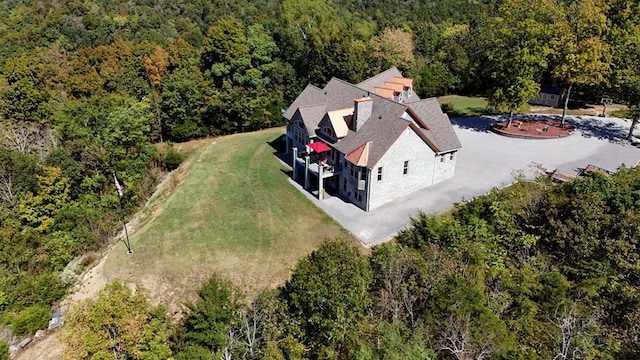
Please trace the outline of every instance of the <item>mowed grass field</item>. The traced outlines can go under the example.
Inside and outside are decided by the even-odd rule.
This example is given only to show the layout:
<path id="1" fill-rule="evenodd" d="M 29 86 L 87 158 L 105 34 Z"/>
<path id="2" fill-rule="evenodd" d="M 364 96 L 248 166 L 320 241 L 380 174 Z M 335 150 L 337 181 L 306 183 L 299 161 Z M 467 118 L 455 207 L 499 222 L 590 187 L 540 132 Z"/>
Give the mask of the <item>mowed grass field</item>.
<path id="1" fill-rule="evenodd" d="M 454 95 L 450 95 L 446 96 L 438 97 L 438 101 L 441 106 L 444 104 L 449 104 L 452 109 L 449 114 L 450 117 L 455 117 L 476 116 L 490 113 L 490 109 L 488 109 L 488 102 L 486 98 L 482 97 L 473 97 Z"/>
<path id="2" fill-rule="evenodd" d="M 288 182 L 287 167 L 274 156 L 274 147 L 284 130 L 279 128 L 251 133 L 233 135 L 212 140 L 194 153 L 183 180 L 151 218 L 130 236 L 133 254 L 127 256 L 125 247 L 120 242 L 111 252 L 105 262 L 103 275 L 109 280 L 117 278 L 138 283 L 149 289 L 153 299 L 174 308 L 193 296 L 202 283 L 214 273 L 220 274 L 246 289 L 249 293 L 284 283 L 297 260 L 311 252 L 326 238 L 342 236 L 351 237 L 348 233 L 310 202 Z"/>
<path id="3" fill-rule="evenodd" d="M 483 97 L 476 97 L 453 95 L 448 95 L 437 98 L 440 105 L 447 104 L 453 109 L 448 113 L 450 117 L 459 117 L 476 116 L 492 114 L 493 112 L 488 106 L 487 98 Z M 596 104 L 592 104 L 577 108 L 569 108 L 566 114 L 577 116 L 595 116 L 602 113 L 602 105 Z M 563 108 L 555 108 L 543 106 L 529 106 L 527 113 L 562 114 Z M 626 106 L 618 104 L 612 104 L 607 109 L 606 115 L 611 116 L 620 116 L 615 112 L 626 108 Z"/>

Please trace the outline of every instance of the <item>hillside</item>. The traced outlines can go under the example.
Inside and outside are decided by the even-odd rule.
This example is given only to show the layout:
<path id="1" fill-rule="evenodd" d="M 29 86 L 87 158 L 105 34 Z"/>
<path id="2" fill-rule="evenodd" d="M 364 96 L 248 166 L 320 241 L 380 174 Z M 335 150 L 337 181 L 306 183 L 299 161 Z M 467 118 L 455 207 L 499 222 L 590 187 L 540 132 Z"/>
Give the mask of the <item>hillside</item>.
<path id="1" fill-rule="evenodd" d="M 250 293 L 256 293 L 266 288 L 282 285 L 297 261 L 316 248 L 323 239 L 349 235 L 287 182 L 287 168 L 274 154 L 280 145 L 281 127 L 257 132 L 234 135 L 207 140 L 180 169 L 183 178 L 166 199 L 159 202 L 154 200 L 137 215 L 143 222 L 138 229 L 130 232 L 133 254 L 127 255 L 123 242 L 117 243 L 89 273 L 83 277 L 83 282 L 70 297 L 69 305 L 86 298 L 93 299 L 107 282 L 119 279 L 143 285 L 150 293 L 153 302 L 166 305 L 175 313 L 180 312 L 185 301 L 193 299 L 197 290 L 213 274 L 218 274 Z M 36 344 L 17 359 L 36 359 L 31 351 L 44 351 Z M 46 343 L 50 347 L 52 342 L 49 338 Z"/>

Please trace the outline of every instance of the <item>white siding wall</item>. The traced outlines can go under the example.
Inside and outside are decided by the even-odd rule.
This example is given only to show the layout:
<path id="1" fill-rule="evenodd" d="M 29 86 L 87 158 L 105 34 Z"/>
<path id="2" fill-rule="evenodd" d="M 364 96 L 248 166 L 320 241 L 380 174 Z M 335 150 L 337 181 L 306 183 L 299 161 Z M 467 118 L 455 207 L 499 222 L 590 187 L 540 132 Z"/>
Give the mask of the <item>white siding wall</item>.
<path id="1" fill-rule="evenodd" d="M 455 152 L 449 153 L 442 155 L 437 156 L 435 169 L 434 180 L 433 182 L 434 184 L 450 178 L 454 176 L 456 163 L 458 154 L 456 150 Z M 453 159 L 450 158 L 453 154 Z"/>
<path id="2" fill-rule="evenodd" d="M 435 154 L 419 136 L 412 129 L 408 128 L 401 135 L 373 169 L 371 173 L 370 210 L 392 200 L 433 184 L 434 176 Z M 408 174 L 403 174 L 404 161 L 409 161 Z M 378 181 L 378 167 L 383 167 L 382 181 Z"/>

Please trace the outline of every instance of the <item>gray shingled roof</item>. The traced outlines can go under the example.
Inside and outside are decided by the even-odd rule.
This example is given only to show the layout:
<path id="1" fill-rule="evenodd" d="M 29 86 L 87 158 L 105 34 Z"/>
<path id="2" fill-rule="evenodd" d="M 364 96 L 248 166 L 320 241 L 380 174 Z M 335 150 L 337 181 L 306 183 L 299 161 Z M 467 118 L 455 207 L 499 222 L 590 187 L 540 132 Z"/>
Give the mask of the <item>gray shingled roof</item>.
<path id="1" fill-rule="evenodd" d="M 326 103 L 328 111 L 341 109 L 354 107 L 354 100 L 357 98 L 361 98 L 369 96 L 369 92 L 353 85 L 345 81 L 336 78 L 332 78 L 323 89 L 327 97 L 327 101 Z"/>
<path id="2" fill-rule="evenodd" d="M 372 93 L 374 92 L 374 87 L 384 87 L 385 81 L 393 82 L 395 77 L 403 77 L 402 73 L 395 67 L 393 67 L 368 79 L 356 85 L 357 86 Z M 412 103 L 420 100 L 417 94 L 413 91 L 411 96 L 404 99 L 404 103 Z"/>
<path id="3" fill-rule="evenodd" d="M 384 154 L 392 144 L 408 126 L 409 122 L 400 118 L 406 108 L 406 106 L 374 94 L 369 95 L 373 100 L 373 107 L 371 116 L 358 132 L 350 131 L 348 135 L 332 146 L 345 154 L 349 153 L 368 141 L 371 141 L 369 152 L 369 156 L 367 167 L 372 168 Z"/>
<path id="4" fill-rule="evenodd" d="M 312 85 L 308 84 L 305 88 L 283 114 L 283 116 L 286 120 L 290 121 L 298 108 L 306 106 L 324 104 L 326 100 L 323 95 L 324 94 L 323 90 Z"/>
<path id="5" fill-rule="evenodd" d="M 408 104 L 409 106 L 430 130 L 422 130 L 425 134 L 434 144 L 440 152 L 445 152 L 461 148 L 461 144 L 455 132 L 447 115 L 443 113 L 439 104 L 435 98 L 428 98 L 415 103 Z"/>
<path id="6" fill-rule="evenodd" d="M 346 155 L 368 141 L 372 142 L 370 146 L 367 167 L 373 168 L 391 145 L 409 125 L 410 121 L 400 118 L 409 107 L 416 113 L 429 129 L 422 129 L 423 134 L 437 147 L 440 152 L 444 152 L 461 148 L 460 143 L 447 116 L 443 113 L 435 98 L 421 100 L 414 94 L 416 101 L 409 104 L 397 102 L 377 95 L 373 92 L 361 87 L 362 83 L 366 86 L 391 78 L 402 75 L 396 68 L 392 68 L 372 78 L 361 83 L 357 86 L 333 77 L 322 90 L 310 85 L 303 91 L 283 115 L 286 119 L 290 120 L 298 109 L 305 123 L 308 132 L 312 136 L 326 113 L 330 111 L 354 107 L 354 99 L 369 96 L 373 101 L 372 115 L 357 133 L 349 129 L 347 136 L 331 145 Z"/>
<path id="7" fill-rule="evenodd" d="M 299 111 L 305 125 L 307 132 L 311 137 L 314 135 L 317 128 L 324 115 L 326 114 L 326 107 L 323 103 L 322 105 L 315 105 L 300 107 Z"/>

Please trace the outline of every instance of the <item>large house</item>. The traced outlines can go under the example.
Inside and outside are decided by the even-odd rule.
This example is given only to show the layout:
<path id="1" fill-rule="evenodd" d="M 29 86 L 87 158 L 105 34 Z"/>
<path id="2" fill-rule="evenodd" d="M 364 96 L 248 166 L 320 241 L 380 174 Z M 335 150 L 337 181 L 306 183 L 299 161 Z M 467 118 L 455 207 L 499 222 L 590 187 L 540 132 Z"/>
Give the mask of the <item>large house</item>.
<path id="1" fill-rule="evenodd" d="M 442 111 L 435 98 L 420 99 L 413 90 L 413 79 L 403 77 L 399 70 L 394 67 L 356 85 L 334 78 L 322 89 L 309 84 L 283 114 L 287 122 L 287 150 L 293 154 L 293 177 L 311 191 L 317 191 L 319 198 L 323 198 L 325 190 L 367 211 L 393 200 L 450 178 L 454 175 L 457 153 L 461 146 L 448 117 Z"/>

